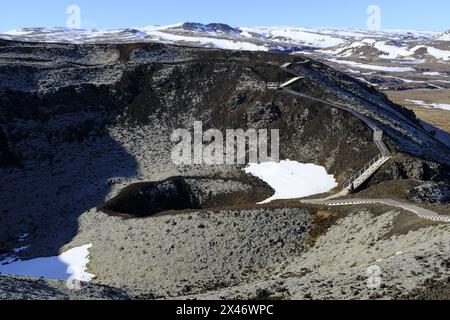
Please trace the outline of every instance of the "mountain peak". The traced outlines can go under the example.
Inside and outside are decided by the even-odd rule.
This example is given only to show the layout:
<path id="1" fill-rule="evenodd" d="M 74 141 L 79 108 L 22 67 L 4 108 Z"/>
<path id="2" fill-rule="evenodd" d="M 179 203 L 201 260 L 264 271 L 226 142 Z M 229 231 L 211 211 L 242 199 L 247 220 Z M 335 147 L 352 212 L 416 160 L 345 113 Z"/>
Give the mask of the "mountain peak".
<path id="1" fill-rule="evenodd" d="M 206 32 L 210 33 L 212 32 L 233 33 L 240 33 L 240 30 L 223 23 L 213 23 L 205 24 L 194 22 L 185 22 L 179 27 L 174 27 L 176 28 L 180 28 L 184 30 L 185 31 Z"/>

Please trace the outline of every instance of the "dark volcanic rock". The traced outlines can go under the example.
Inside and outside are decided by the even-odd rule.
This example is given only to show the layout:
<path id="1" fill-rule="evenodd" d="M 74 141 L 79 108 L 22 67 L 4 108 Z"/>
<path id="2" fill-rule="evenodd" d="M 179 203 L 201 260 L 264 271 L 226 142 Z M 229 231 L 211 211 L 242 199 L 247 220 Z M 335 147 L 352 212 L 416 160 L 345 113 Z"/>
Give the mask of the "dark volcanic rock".
<path id="1" fill-rule="evenodd" d="M 0 127 L 0 167 L 5 166 L 13 165 L 17 164 L 17 160 L 13 153 L 12 153 L 9 148 L 9 144 L 6 135 Z"/>
<path id="2" fill-rule="evenodd" d="M 402 155 L 398 155 L 389 162 L 376 173 L 374 175 L 369 181 L 368 185 L 373 185 L 383 181 L 396 180 L 410 179 L 422 181 L 443 181 L 449 183 L 450 181 L 450 171 L 448 165 L 444 164 L 439 164 L 421 159 Z"/>
<path id="3" fill-rule="evenodd" d="M 227 108 L 233 110 L 237 108 L 242 105 L 246 98 L 245 94 L 239 94 L 235 96 L 231 99 L 231 101 L 227 104 Z"/>
<path id="4" fill-rule="evenodd" d="M 186 22 L 180 27 L 184 30 L 187 31 L 208 32 L 212 32 L 233 33 L 239 33 L 239 30 L 230 26 L 226 24 L 220 23 L 212 23 L 205 25 L 200 23 L 190 22 Z"/>
<path id="5" fill-rule="evenodd" d="M 421 185 L 411 190 L 410 191 L 408 197 L 411 200 L 416 202 L 436 204 L 446 204 L 450 203 L 450 189 L 446 184 L 440 183 L 429 182 Z"/>
<path id="6" fill-rule="evenodd" d="M 217 31 L 227 33 L 239 33 L 239 30 L 230 26 L 226 24 L 220 23 L 211 23 L 207 25 L 207 27 L 217 32 Z"/>
<path id="7" fill-rule="evenodd" d="M 267 103 L 269 104 L 255 106 L 256 108 L 248 112 L 248 123 L 257 127 L 263 127 L 268 125 L 279 119 L 281 117 L 282 113 L 279 107 L 273 103 Z"/>
<path id="8" fill-rule="evenodd" d="M 425 47 L 421 47 L 419 48 L 414 52 L 418 55 L 423 55 L 428 53 L 428 49 Z"/>
<path id="9" fill-rule="evenodd" d="M 13 43 L 0 40 L 0 52 L 9 56 L 7 60 L 0 59 L 0 123 L 8 138 L 9 148 L 12 153 L 21 155 L 21 161 L 53 161 L 53 155 L 60 145 L 71 143 L 79 145 L 104 137 L 109 126 L 118 125 L 132 129 L 157 123 L 171 130 L 182 127 L 190 128 L 193 120 L 204 122 L 205 129 L 213 128 L 226 129 L 244 129 L 267 126 L 265 129 L 279 129 L 282 141 L 280 153 L 283 158 L 326 165 L 341 180 L 345 178 L 376 153 L 370 130 L 361 131 L 362 124 L 349 114 L 338 112 L 317 102 L 301 99 L 280 91 L 267 91 L 267 82 L 282 82 L 292 77 L 283 72 L 279 66 L 295 58 L 287 55 L 264 53 L 241 52 L 169 46 L 158 44 L 72 45 Z M 346 155 L 355 148 L 365 156 L 349 161 Z M 342 141 L 341 137 L 349 137 L 347 141 Z"/>
<path id="10" fill-rule="evenodd" d="M 81 144 L 105 135 L 105 129 L 112 124 L 136 127 L 158 123 L 169 129 L 192 126 L 192 120 L 204 122 L 205 128 L 234 129 L 263 128 L 280 130 L 281 143 L 280 154 L 282 158 L 323 165 L 341 182 L 359 169 L 379 152 L 373 143 L 371 130 L 349 113 L 310 99 L 297 97 L 282 91 L 267 91 L 267 82 L 284 82 L 292 77 L 279 67 L 287 62 L 294 62 L 296 72 L 305 77 L 292 88 L 318 99 L 344 104 L 367 116 L 382 127 L 392 143 L 392 148 L 415 157 L 387 169 L 379 180 L 401 179 L 405 177 L 437 181 L 442 178 L 444 169 L 437 164 L 450 164 L 448 148 L 432 138 L 417 122 L 416 118 L 404 108 L 394 104 L 374 89 L 325 65 L 315 61 L 295 65 L 296 60 L 303 61 L 302 57 L 258 52 L 242 52 L 193 48 L 148 43 L 97 45 L 67 45 L 0 41 L 0 53 L 9 58 L 0 58 L 0 123 L 9 141 L 0 136 L 0 161 L 4 163 L 11 154 L 19 154 L 21 161 L 50 159 L 59 145 L 66 143 Z M 229 30 L 228 26 L 188 24 L 184 27 Z M 421 158 L 429 160 L 426 164 Z"/>

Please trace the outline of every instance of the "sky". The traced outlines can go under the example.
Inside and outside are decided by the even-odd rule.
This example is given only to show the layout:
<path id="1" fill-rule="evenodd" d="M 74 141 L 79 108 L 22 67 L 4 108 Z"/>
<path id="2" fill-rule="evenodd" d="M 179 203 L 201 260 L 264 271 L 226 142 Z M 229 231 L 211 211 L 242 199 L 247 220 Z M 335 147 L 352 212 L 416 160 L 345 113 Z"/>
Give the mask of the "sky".
<path id="1" fill-rule="evenodd" d="M 166 25 L 181 22 L 199 22 L 203 23 L 220 22 L 235 26 L 289 26 L 349 28 L 366 29 L 369 16 L 367 9 L 371 4 L 380 7 L 381 29 L 398 29 L 444 31 L 450 29 L 450 1 L 446 0 L 125 0 L 20 0 L 7 0 L 0 3 L 0 32 L 23 27 L 66 27 L 69 16 L 66 12 L 68 5 L 76 5 L 80 8 L 82 29 L 104 29 L 142 27 L 152 25 Z"/>

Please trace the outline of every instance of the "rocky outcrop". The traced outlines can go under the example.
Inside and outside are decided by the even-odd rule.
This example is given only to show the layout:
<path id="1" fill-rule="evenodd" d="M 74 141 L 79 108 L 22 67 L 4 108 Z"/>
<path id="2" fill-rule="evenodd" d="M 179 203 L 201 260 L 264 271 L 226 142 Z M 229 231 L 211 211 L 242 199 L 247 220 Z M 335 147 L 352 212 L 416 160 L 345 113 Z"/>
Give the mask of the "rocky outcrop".
<path id="1" fill-rule="evenodd" d="M 264 105 L 258 105 L 247 113 L 247 117 L 249 125 L 254 126 L 258 128 L 262 128 L 266 127 L 275 121 L 279 119 L 282 115 L 282 113 L 279 107 L 273 103 L 269 103 Z"/>
<path id="2" fill-rule="evenodd" d="M 429 182 L 412 189 L 409 193 L 408 198 L 413 201 L 422 203 L 439 204 L 450 204 L 450 188 L 443 183 L 437 183 Z"/>
<path id="3" fill-rule="evenodd" d="M 171 29 L 180 30 L 181 30 L 189 32 L 198 32 L 213 33 L 217 32 L 227 34 L 234 34 L 239 35 L 240 33 L 239 29 L 235 28 L 232 27 L 226 24 L 220 23 L 215 23 L 205 24 L 193 22 L 185 22 L 179 27 L 176 26 Z"/>
<path id="4" fill-rule="evenodd" d="M 241 93 L 240 93 L 235 96 L 231 98 L 230 102 L 225 106 L 231 110 L 235 110 L 241 105 L 245 102 L 246 98 L 245 94 Z"/>
<path id="5" fill-rule="evenodd" d="M 410 179 L 424 181 L 437 181 L 435 182 L 443 181 L 449 183 L 450 181 L 450 169 L 448 165 L 440 164 L 409 156 L 400 154 L 398 154 L 375 174 L 369 181 L 367 185 L 374 185 L 384 181 Z"/>

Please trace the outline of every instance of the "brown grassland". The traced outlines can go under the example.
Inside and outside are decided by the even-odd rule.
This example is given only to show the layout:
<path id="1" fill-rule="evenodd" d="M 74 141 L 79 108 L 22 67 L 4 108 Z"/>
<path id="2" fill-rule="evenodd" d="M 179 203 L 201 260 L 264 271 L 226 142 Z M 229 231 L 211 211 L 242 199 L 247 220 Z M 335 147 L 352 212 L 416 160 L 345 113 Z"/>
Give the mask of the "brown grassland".
<path id="1" fill-rule="evenodd" d="M 416 113 L 417 117 L 437 127 L 450 133 L 450 111 L 439 109 L 435 109 L 419 106 L 407 100 L 421 100 L 428 104 L 435 103 L 450 104 L 450 90 L 439 90 L 420 89 L 416 90 L 394 91 L 387 92 L 389 99 L 412 110 Z"/>

